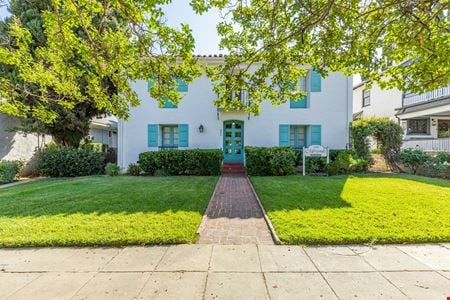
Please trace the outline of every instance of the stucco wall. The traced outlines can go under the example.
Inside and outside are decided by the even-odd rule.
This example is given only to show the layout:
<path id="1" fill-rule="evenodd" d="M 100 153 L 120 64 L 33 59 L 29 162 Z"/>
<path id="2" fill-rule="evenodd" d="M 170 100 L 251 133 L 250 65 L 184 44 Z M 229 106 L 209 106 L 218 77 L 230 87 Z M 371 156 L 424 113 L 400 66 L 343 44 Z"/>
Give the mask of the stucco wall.
<path id="1" fill-rule="evenodd" d="M 4 114 L 0 114 L 0 160 L 17 160 L 28 161 L 34 154 L 38 146 L 50 141 L 51 137 L 46 136 L 46 137 L 38 139 L 37 135 L 33 134 L 29 134 L 25 135 L 22 133 L 15 132 L 11 132 L 8 130 L 20 124 L 16 118 L 8 116 Z"/>
<path id="2" fill-rule="evenodd" d="M 352 79 L 339 73 L 332 73 L 326 78 L 322 78 L 322 92 L 309 93 L 309 107 L 305 109 L 290 109 L 288 103 L 275 107 L 265 101 L 259 117 L 240 112 L 228 112 L 218 111 L 213 102 L 216 97 L 212 90 L 210 80 L 204 75 L 189 85 L 189 90 L 185 95 L 181 103 L 175 109 L 159 108 L 157 102 L 150 97 L 145 80 L 133 83 L 133 87 L 138 94 L 141 101 L 141 106 L 131 109 L 129 121 L 119 120 L 119 164 L 124 168 L 137 161 L 139 152 L 158 150 L 147 146 L 147 124 L 189 124 L 189 148 L 223 148 L 223 122 L 227 120 L 244 120 L 244 146 L 277 146 L 279 142 L 279 124 L 304 125 L 322 125 L 322 145 L 335 149 L 345 149 L 349 139 L 349 124 L 351 120 L 352 106 Z M 204 125 L 204 132 L 200 133 L 198 129 L 200 125 Z"/>
<path id="3" fill-rule="evenodd" d="M 373 84 L 370 90 L 371 94 L 370 99 L 370 105 L 364 107 L 362 106 L 363 102 L 362 93 L 365 86 L 361 85 L 353 90 L 353 113 L 357 113 L 363 111 L 362 117 L 371 117 L 375 116 L 380 117 L 386 117 L 396 120 L 395 116 L 396 110 L 402 106 L 402 92 L 397 89 L 382 90 L 377 84 Z"/>

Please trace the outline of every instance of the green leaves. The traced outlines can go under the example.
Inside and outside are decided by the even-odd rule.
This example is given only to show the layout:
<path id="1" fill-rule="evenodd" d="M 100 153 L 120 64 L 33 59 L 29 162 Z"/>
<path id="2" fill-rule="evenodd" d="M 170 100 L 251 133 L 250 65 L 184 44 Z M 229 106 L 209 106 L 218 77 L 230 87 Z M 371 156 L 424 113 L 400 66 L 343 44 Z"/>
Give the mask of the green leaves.
<path id="1" fill-rule="evenodd" d="M 4 67 L 0 70 L 1 86 L 0 97 L 5 99 L 0 106 L 0 111 L 21 117 L 32 116 L 46 123 L 54 122 L 57 116 L 56 109 L 52 103 L 70 110 L 82 103 L 91 102 L 96 109 L 111 113 L 121 118 L 128 118 L 129 107 L 139 105 L 138 96 L 131 87 L 131 81 L 155 77 L 157 82 L 150 92 L 161 104 L 165 96 L 169 96 L 173 103 L 179 103 L 181 97 L 173 83 L 173 78 L 177 77 L 188 83 L 201 74 L 192 52 L 195 46 L 189 25 L 183 24 L 179 30 L 166 25 L 161 7 L 168 0 L 140 1 L 132 1 L 48 0 L 39 18 L 33 17 L 24 24 L 14 15 L 3 24 L 1 33 L 3 45 L 0 49 L 0 64 Z M 29 8 L 36 4 L 25 3 L 21 0 L 15 0 L 11 5 L 15 7 L 24 7 Z M 46 40 L 37 39 L 39 29 Z M 17 78 L 11 79 L 9 75 L 13 71 L 17 73 Z M 34 24 L 39 28 L 34 28 L 29 24 Z M 39 19 L 43 23 L 39 27 Z"/>
<path id="2" fill-rule="evenodd" d="M 260 109 L 260 104 L 264 99 L 275 105 L 285 102 L 292 97 L 286 94 L 286 89 L 276 88 L 284 82 L 293 82 L 308 69 L 316 69 L 325 77 L 329 72 L 340 71 L 347 75 L 361 74 L 364 79 L 378 82 L 382 88 L 397 88 L 414 92 L 421 92 L 448 85 L 450 81 L 450 39 L 448 11 L 449 2 L 436 0 L 426 1 L 403 1 L 315 0 L 308 1 L 282 0 L 269 1 L 261 0 L 243 1 L 237 0 L 221 1 L 193 0 L 193 4 L 204 10 L 212 6 L 220 7 L 227 17 L 217 26 L 218 32 L 222 39 L 220 45 L 229 52 L 224 65 L 211 70 L 211 77 L 214 81 L 214 89 L 220 95 L 216 102 L 221 107 L 228 108 L 233 107 L 240 108 L 238 103 L 227 96 L 231 90 L 245 89 L 249 91 L 252 103 L 244 107 L 245 110 L 257 114 Z"/>
<path id="3" fill-rule="evenodd" d="M 450 22 L 448 16 L 449 1 L 435 0 L 420 1 L 410 0 L 403 1 L 317 0 L 304 1 L 290 0 L 251 0 L 191 0 L 192 9 L 200 14 L 215 7 L 223 11 L 224 18 L 216 27 L 221 38 L 220 47 L 228 52 L 223 65 L 205 68 L 217 94 L 216 105 L 226 110 L 242 110 L 255 114 L 260 113 L 262 100 L 276 105 L 304 96 L 305 92 L 298 89 L 298 80 L 311 69 L 316 69 L 323 77 L 338 70 L 346 75 L 361 74 L 364 79 L 378 82 L 382 88 L 396 88 L 418 93 L 450 84 Z M 195 44 L 191 29 L 184 23 L 177 29 L 166 25 L 162 6 L 171 0 L 128 0 L 124 1 L 76 0 L 12 0 L 10 5 L 14 16 L 0 25 L 0 83 L 1 111 L 18 116 L 32 116 L 46 123 L 55 122 L 57 108 L 73 109 L 81 104 L 90 103 L 97 109 L 115 114 L 121 118 L 127 118 L 129 107 L 139 105 L 139 99 L 130 84 L 134 81 L 155 79 L 149 93 L 162 104 L 166 96 L 173 104 L 178 104 L 182 96 L 176 90 L 175 77 L 189 83 L 201 74 L 201 68 L 192 54 Z M 236 95 L 243 90 L 249 93 L 250 102 L 244 103 Z M 294 83 L 294 88 L 287 88 L 286 83 Z"/>

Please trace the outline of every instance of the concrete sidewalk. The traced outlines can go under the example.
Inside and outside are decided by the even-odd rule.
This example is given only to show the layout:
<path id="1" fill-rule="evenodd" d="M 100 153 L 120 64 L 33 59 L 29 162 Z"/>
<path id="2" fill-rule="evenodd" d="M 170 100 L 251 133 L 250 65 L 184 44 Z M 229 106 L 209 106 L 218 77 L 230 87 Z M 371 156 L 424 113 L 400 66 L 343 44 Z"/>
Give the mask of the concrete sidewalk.
<path id="1" fill-rule="evenodd" d="M 153 247 L 102 248 L 53 248 L 0 250 L 0 299 L 241 299 L 433 299 L 447 299 L 450 295 L 450 244 L 377 246 L 372 248 L 361 246 L 321 247 L 308 247 L 264 245 L 202 245 L 201 244 Z"/>

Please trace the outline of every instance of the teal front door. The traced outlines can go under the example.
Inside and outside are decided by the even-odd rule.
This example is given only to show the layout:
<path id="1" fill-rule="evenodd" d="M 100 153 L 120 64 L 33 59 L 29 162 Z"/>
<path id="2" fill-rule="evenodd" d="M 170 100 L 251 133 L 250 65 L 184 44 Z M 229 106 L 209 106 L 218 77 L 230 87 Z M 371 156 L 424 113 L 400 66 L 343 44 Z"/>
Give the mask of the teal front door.
<path id="1" fill-rule="evenodd" d="M 243 162 L 243 155 L 244 149 L 243 145 L 244 137 L 244 123 L 241 121 L 225 121 L 224 124 L 223 137 L 224 135 L 224 147 L 223 145 L 224 153 L 224 162 Z"/>

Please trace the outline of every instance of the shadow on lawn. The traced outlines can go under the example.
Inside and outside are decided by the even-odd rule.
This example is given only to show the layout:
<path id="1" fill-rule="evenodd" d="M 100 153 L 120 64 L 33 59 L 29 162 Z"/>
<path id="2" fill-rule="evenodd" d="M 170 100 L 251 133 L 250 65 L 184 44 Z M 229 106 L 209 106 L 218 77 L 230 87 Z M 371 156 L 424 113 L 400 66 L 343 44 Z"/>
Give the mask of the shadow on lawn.
<path id="1" fill-rule="evenodd" d="M 58 215 L 67 216 L 77 214 L 91 214 L 100 215 L 111 214 L 160 213 L 194 212 L 202 215 L 205 210 L 215 182 L 201 178 L 189 181 L 182 178 L 178 181 L 173 178 L 167 180 L 163 178 L 131 177 L 121 182 L 121 177 L 113 178 L 91 177 L 79 177 L 67 179 L 45 179 L 38 182 L 26 183 L 20 186 L 0 190 L 0 217 L 41 217 Z M 178 182 L 180 186 L 175 187 Z"/>

